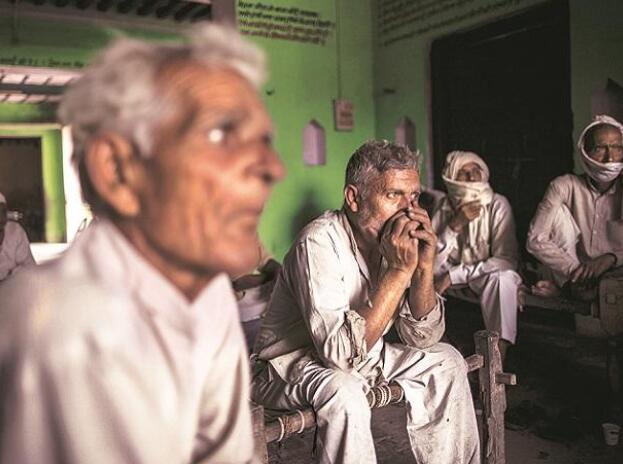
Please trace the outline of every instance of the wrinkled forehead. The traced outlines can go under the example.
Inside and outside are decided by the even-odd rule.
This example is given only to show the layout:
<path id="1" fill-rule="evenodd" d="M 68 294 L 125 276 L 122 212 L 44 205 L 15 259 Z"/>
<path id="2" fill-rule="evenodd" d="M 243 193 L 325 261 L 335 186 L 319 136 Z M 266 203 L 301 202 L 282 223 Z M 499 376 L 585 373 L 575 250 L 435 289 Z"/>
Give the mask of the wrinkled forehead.
<path id="1" fill-rule="evenodd" d="M 415 191 L 420 191 L 421 186 L 420 185 L 419 172 L 415 169 L 389 169 L 382 172 L 378 172 L 373 176 L 371 180 L 375 188 L 380 191 L 392 190 Z"/>
<path id="2" fill-rule="evenodd" d="M 609 124 L 602 124 L 595 127 L 593 134 L 593 140 L 597 141 L 598 138 L 615 137 L 621 140 L 623 135 L 620 129 L 616 127 Z"/>
<path id="3" fill-rule="evenodd" d="M 470 172 L 477 171 L 482 172 L 483 170 L 482 166 L 478 163 L 474 161 L 467 161 L 469 162 L 465 162 L 459 169 L 459 173 L 461 171 L 466 172 Z"/>

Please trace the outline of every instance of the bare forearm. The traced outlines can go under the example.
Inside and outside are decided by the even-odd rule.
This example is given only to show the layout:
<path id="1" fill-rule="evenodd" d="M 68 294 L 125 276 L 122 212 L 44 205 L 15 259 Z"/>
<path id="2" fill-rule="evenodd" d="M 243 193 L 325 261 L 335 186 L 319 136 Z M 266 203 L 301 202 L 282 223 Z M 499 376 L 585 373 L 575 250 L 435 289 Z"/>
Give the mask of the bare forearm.
<path id="1" fill-rule="evenodd" d="M 382 335 L 387 325 L 394 315 L 401 299 L 407 286 L 408 278 L 403 272 L 395 271 L 390 269 L 386 271 L 379 281 L 378 286 L 371 298 L 371 307 L 366 307 L 356 310 L 366 321 L 366 343 L 369 348 L 373 346 Z"/>
<path id="2" fill-rule="evenodd" d="M 436 302 L 436 298 L 434 286 L 433 272 L 432 269 L 417 269 L 412 277 L 411 284 L 409 291 L 409 303 L 413 317 L 417 319 L 424 317 L 434 309 Z"/>

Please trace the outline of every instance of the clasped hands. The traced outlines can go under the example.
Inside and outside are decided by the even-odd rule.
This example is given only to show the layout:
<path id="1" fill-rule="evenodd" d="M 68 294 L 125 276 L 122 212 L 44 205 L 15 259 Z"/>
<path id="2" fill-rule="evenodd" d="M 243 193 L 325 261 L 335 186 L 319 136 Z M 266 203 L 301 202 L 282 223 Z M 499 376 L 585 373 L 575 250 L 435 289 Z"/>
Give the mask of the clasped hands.
<path id="1" fill-rule="evenodd" d="M 428 271 L 432 273 L 436 248 L 437 239 L 432 229 L 431 222 L 425 210 L 415 204 L 397 212 L 386 221 L 380 239 L 380 252 L 388 264 L 388 270 L 396 271 L 403 274 L 409 285 L 416 270 Z"/>

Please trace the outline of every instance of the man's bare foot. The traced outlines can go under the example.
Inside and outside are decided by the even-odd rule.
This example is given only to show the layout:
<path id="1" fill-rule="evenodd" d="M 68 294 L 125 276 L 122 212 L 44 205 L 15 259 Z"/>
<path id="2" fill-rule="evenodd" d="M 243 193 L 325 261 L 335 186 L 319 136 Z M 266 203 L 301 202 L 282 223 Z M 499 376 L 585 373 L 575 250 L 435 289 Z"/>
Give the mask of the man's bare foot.
<path id="1" fill-rule="evenodd" d="M 541 280 L 531 287 L 532 294 L 543 297 L 550 298 L 560 296 L 561 292 L 560 288 L 553 282 L 549 280 Z"/>

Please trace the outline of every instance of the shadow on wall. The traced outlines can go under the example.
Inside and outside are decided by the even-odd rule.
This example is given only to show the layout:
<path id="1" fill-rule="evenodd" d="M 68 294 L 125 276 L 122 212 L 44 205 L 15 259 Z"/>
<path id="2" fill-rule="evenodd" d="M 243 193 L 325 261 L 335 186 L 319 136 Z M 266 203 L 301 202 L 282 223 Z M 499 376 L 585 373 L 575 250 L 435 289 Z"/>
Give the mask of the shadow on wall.
<path id="1" fill-rule="evenodd" d="M 301 230 L 311 221 L 321 215 L 324 211 L 319 205 L 315 197 L 315 193 L 311 190 L 307 190 L 304 196 L 304 200 L 300 206 L 299 209 L 292 219 L 291 230 L 291 236 L 292 238 L 296 237 Z"/>

